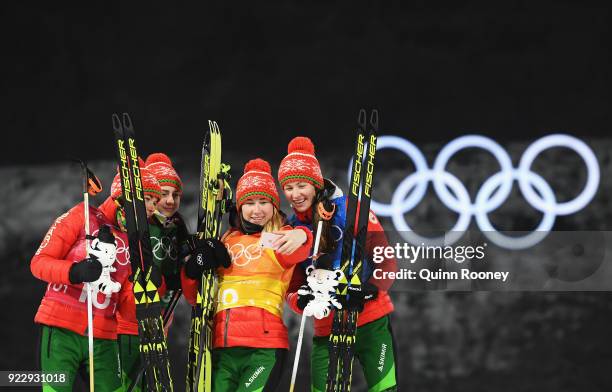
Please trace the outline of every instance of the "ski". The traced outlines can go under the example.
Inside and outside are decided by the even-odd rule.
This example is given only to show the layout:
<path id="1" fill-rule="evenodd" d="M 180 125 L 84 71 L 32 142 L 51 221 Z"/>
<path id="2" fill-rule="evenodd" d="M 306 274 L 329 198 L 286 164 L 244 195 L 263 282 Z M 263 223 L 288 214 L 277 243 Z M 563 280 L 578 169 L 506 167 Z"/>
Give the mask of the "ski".
<path id="1" fill-rule="evenodd" d="M 204 140 L 202 151 L 199 201 L 198 208 L 198 221 L 197 237 L 201 239 L 206 238 L 219 238 L 221 227 L 221 216 L 228 211 L 231 205 L 232 194 L 229 184 L 229 165 L 221 163 L 221 135 L 218 125 L 215 121 L 209 121 L 209 131 Z M 212 337 L 215 299 L 217 287 L 214 271 L 205 271 L 201 279 L 201 283 L 198 289 L 196 305 L 192 309 L 191 326 L 188 359 L 187 380 L 187 391 L 194 392 L 211 391 L 212 371 Z"/>
<path id="2" fill-rule="evenodd" d="M 361 278 L 365 253 L 365 248 L 373 179 L 377 134 L 379 126 L 378 110 L 371 111 L 368 125 L 366 111 L 361 109 L 358 116 L 358 127 L 356 144 L 351 172 L 347 202 L 347 213 L 342 246 L 341 263 L 340 268 L 343 273 L 336 291 L 337 296 L 344 299 L 345 305 L 351 293 L 361 290 Z M 326 391 L 342 392 L 350 390 L 352 375 L 353 347 L 355 340 L 358 313 L 357 309 L 348 309 L 335 310 L 329 342 L 329 364 L 326 385 Z"/>
<path id="3" fill-rule="evenodd" d="M 173 295 L 170 301 L 166 306 L 163 312 L 163 323 L 164 329 L 167 327 L 171 317 L 179 301 L 182 291 L 181 289 L 177 289 Z M 132 381 L 128 387 L 126 392 L 132 392 L 133 390 L 139 382 L 146 368 L 144 363 L 141 364 L 136 377 L 132 377 Z"/>
<path id="4" fill-rule="evenodd" d="M 136 306 L 136 314 L 140 344 L 141 359 L 145 367 L 145 373 L 148 391 L 172 391 L 173 387 L 168 358 L 167 344 L 163 329 L 163 322 L 161 316 L 162 307 L 158 290 L 155 282 L 150 279 L 153 275 L 161 276 L 160 272 L 152 261 L 152 253 L 143 191 L 140 176 L 139 156 L 137 151 L 134 128 L 129 114 L 123 113 L 122 118 L 117 114 L 112 114 L 112 120 L 115 137 L 127 227 L 130 261 L 132 270 L 133 290 Z"/>

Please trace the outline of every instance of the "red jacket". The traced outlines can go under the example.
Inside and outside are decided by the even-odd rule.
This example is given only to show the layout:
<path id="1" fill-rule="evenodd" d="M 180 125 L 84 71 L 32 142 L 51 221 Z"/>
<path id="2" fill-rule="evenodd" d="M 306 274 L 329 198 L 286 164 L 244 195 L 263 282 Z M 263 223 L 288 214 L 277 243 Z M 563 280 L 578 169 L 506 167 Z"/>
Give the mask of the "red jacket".
<path id="1" fill-rule="evenodd" d="M 214 335 L 213 348 L 238 346 L 260 348 L 289 348 L 287 330 L 281 318 L 261 308 L 252 306 L 242 306 L 216 312 L 214 319 Z M 306 227 L 298 227 L 307 233 L 307 241 L 291 255 L 284 255 L 274 252 L 275 257 L 284 268 L 289 269 L 308 257 L 312 244 L 312 235 Z M 190 279 L 182 274 L 184 295 L 191 304 L 195 305 L 198 282 Z M 291 226 L 284 226 L 282 230 L 291 230 Z M 234 231 L 230 231 L 223 237 L 225 242 L 229 234 Z M 259 233 L 252 236 L 260 237 Z M 222 274 L 224 269 L 218 271 Z"/>
<path id="2" fill-rule="evenodd" d="M 87 295 L 83 284 L 71 284 L 69 280 L 69 270 L 73 263 L 86 258 L 83 202 L 55 220 L 31 261 L 30 267 L 33 275 L 39 279 L 48 282 L 47 290 L 42 300 L 35 318 L 36 323 L 67 329 L 84 336 L 87 334 Z M 111 278 L 122 285 L 120 291 L 107 296 L 100 293 L 92 299 L 93 305 L 94 338 L 116 339 L 116 311 L 122 307 L 131 291 L 127 283 L 129 274 L 129 257 L 127 253 L 127 236 L 114 226 L 112 231 L 118 244 L 117 260 L 114 265 L 116 271 L 111 273 Z M 111 224 L 97 208 L 89 207 L 90 231 L 92 235 L 96 234 L 100 226 Z"/>
<path id="3" fill-rule="evenodd" d="M 368 282 L 377 286 L 379 290 L 377 298 L 366 302 L 363 311 L 359 313 L 358 318 L 357 327 L 376 320 L 392 312 L 394 308 L 392 301 L 387 292 L 393 283 L 393 280 L 379 280 L 372 277 Z M 388 246 L 388 242 L 384 233 L 384 229 L 373 212 L 370 212 L 368 224 L 368 233 L 366 241 L 366 254 L 372 256 L 374 246 Z M 297 267 L 294 272 L 287 296 L 287 301 L 292 310 L 300 315 L 303 311 L 297 307 L 297 291 L 302 284 L 307 284 L 305 272 L 303 268 Z M 334 312 L 332 311 L 328 317 L 321 319 L 314 319 L 315 336 L 326 336 L 330 335 Z M 388 258 L 380 264 L 375 265 L 375 268 L 388 272 L 397 271 L 397 263 L 395 258 Z"/>

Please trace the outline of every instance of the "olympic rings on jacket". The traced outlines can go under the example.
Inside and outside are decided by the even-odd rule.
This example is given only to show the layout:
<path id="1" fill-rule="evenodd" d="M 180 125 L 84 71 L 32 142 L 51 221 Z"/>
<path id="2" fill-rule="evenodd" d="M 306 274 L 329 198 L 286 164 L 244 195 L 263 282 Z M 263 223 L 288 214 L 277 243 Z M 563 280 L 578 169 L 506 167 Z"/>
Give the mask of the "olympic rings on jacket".
<path id="1" fill-rule="evenodd" d="M 163 236 L 160 238 L 154 237 L 156 236 L 151 236 L 152 252 L 155 258 L 159 260 L 164 260 L 167 258 L 173 261 L 177 260 L 177 250 L 173 244 L 171 237 Z"/>
<path id="2" fill-rule="evenodd" d="M 130 263 L 130 255 L 128 249 L 128 248 L 125 243 L 121 237 L 116 236 L 115 239 L 117 247 L 116 249 L 117 251 L 117 255 L 116 262 L 122 266 L 126 265 Z M 120 257 L 117 257 L 121 254 L 125 256 L 121 258 L 125 260 L 123 261 L 122 262 Z"/>
<path id="3" fill-rule="evenodd" d="M 248 265 L 251 261 L 260 258 L 262 254 L 262 247 L 258 244 L 252 244 L 246 247 L 240 243 L 236 243 L 228 248 L 228 252 L 231 257 L 232 261 L 235 265 L 240 267 Z M 243 261 L 237 262 L 242 258 L 245 260 Z"/>

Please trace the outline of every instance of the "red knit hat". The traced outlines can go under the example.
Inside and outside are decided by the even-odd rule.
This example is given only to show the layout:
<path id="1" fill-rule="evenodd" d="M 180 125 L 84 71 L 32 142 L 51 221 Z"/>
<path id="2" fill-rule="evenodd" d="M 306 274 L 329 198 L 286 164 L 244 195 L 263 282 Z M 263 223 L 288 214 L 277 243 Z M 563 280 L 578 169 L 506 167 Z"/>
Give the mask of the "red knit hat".
<path id="1" fill-rule="evenodd" d="M 180 192 L 182 192 L 182 182 L 173 166 L 172 162 L 166 154 L 162 153 L 153 153 L 148 156 L 145 163 L 146 168 L 150 170 L 158 179 L 160 186 L 171 186 L 176 188 Z"/>
<path id="2" fill-rule="evenodd" d="M 269 199 L 278 210 L 281 203 L 274 179 L 272 176 L 271 168 L 268 162 L 262 159 L 257 158 L 246 163 L 243 176 L 238 181 L 236 192 L 236 196 L 238 211 L 246 200 L 263 197 Z"/>
<path id="3" fill-rule="evenodd" d="M 140 172 L 144 194 L 160 199 L 162 194 L 161 188 L 157 179 L 150 170 L 142 166 L 144 164 L 140 158 L 141 163 Z M 119 173 L 117 173 L 112 182 L 111 187 L 111 198 L 116 199 L 122 195 L 121 181 Z"/>
<path id="4" fill-rule="evenodd" d="M 315 149 L 311 140 L 307 137 L 295 137 L 288 145 L 288 154 L 281 162 L 278 172 L 278 177 L 281 187 L 285 185 L 285 183 L 295 181 L 303 181 L 311 184 L 316 188 L 323 189 L 323 178 L 318 160 L 315 155 Z"/>

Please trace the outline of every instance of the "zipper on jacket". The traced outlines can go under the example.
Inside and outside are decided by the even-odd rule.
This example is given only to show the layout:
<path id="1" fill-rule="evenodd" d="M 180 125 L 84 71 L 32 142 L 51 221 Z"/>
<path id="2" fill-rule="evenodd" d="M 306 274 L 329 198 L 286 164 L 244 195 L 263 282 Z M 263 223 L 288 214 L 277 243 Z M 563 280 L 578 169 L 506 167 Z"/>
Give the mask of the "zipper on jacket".
<path id="1" fill-rule="evenodd" d="M 224 347 L 227 347 L 228 326 L 229 325 L 230 311 L 232 309 L 227 309 L 226 312 L 225 324 L 224 333 Z"/>

